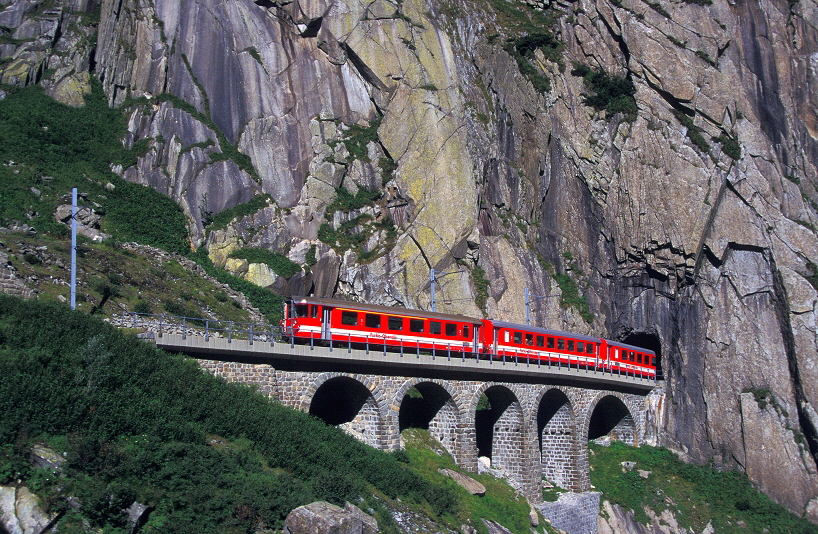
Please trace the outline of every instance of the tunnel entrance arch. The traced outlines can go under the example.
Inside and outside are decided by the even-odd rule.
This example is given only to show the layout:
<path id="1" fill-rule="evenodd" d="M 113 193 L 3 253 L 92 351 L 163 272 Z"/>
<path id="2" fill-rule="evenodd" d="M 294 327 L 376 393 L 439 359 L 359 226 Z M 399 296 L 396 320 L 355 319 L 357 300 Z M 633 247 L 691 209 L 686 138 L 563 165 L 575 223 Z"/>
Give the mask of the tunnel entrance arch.
<path id="1" fill-rule="evenodd" d="M 344 376 L 338 376 L 329 379 L 322 383 L 313 394 L 309 409 L 309 413 L 318 417 L 328 424 L 341 427 L 345 431 L 367 444 L 377 448 L 382 448 L 383 432 L 383 420 L 376 400 L 368 388 L 358 380 Z"/>
<path id="2" fill-rule="evenodd" d="M 662 348 L 659 336 L 655 334 L 643 332 L 633 332 L 624 336 L 621 340 L 623 343 L 647 349 L 653 351 L 656 355 L 657 378 L 662 380 L 664 376 L 663 369 Z"/>
<path id="3" fill-rule="evenodd" d="M 607 437 L 612 441 L 619 441 L 629 445 L 638 445 L 638 435 L 635 421 L 630 409 L 622 400 L 613 395 L 607 395 L 598 400 L 590 416 L 587 437 L 589 441 Z"/>
<path id="4" fill-rule="evenodd" d="M 426 429 L 453 457 L 458 465 L 462 461 L 460 449 L 457 445 L 459 441 L 458 431 L 460 427 L 460 412 L 450 392 L 441 385 L 430 381 L 419 381 L 404 391 L 400 400 L 398 419 L 399 432 L 409 428 L 415 428 Z"/>
<path id="5" fill-rule="evenodd" d="M 549 482 L 562 488 L 574 490 L 581 490 L 581 483 L 577 461 L 578 457 L 577 450 L 576 418 L 570 401 L 565 393 L 558 389 L 550 389 L 542 397 L 539 403 L 537 417 L 538 439 L 540 447 L 542 474 Z"/>

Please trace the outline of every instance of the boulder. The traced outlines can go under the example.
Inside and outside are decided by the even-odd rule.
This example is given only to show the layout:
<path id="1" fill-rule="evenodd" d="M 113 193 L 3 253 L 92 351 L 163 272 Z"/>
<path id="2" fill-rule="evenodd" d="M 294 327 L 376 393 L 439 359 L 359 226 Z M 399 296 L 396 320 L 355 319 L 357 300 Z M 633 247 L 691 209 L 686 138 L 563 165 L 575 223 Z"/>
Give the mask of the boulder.
<path id="1" fill-rule="evenodd" d="M 448 469 L 443 468 L 437 471 L 451 478 L 459 485 L 468 491 L 473 495 L 484 496 L 486 492 L 485 486 L 467 475 Z"/>
<path id="2" fill-rule="evenodd" d="M 307 505 L 299 507 L 290 512 L 285 521 L 284 530 L 285 534 L 375 534 L 378 530 L 377 523 L 372 517 L 368 516 L 358 508 L 348 503 L 345 509 L 324 501 L 318 501 Z"/>

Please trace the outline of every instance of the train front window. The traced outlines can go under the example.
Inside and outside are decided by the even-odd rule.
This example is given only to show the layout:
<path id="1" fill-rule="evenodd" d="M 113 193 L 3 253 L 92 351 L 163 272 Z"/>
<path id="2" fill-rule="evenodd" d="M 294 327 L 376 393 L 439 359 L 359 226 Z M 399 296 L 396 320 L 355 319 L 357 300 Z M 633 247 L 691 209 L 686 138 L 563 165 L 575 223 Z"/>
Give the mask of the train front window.
<path id="1" fill-rule="evenodd" d="M 463 325 L 463 337 L 468 339 L 469 337 L 470 339 L 470 330 L 469 325 Z"/>
<path id="2" fill-rule="evenodd" d="M 441 324 L 440 322 L 432 321 L 429 326 L 429 330 L 430 334 L 436 335 L 440 335 L 441 333 Z"/>
<path id="3" fill-rule="evenodd" d="M 357 326 L 358 322 L 358 313 L 350 311 L 342 311 L 341 322 L 344 325 L 353 326 Z"/>
<path id="4" fill-rule="evenodd" d="M 388 317 L 388 330 L 399 331 L 403 329 L 403 319 L 399 317 Z"/>
<path id="5" fill-rule="evenodd" d="M 304 317 L 304 318 L 308 317 L 309 307 L 307 304 L 296 304 L 294 308 L 294 316 L 297 318 Z"/>
<path id="6" fill-rule="evenodd" d="M 446 323 L 445 326 L 445 335 L 451 337 L 455 337 L 457 334 L 457 325 L 453 323 Z"/>
<path id="7" fill-rule="evenodd" d="M 409 319 L 409 328 L 410 332 L 417 333 L 424 333 L 424 321 L 421 319 Z"/>
<path id="8" fill-rule="evenodd" d="M 513 334 L 514 343 L 517 344 L 521 344 L 522 342 L 522 336 L 521 332 L 517 331 L 516 330 Z"/>
<path id="9" fill-rule="evenodd" d="M 319 306 L 317 305 L 311 305 L 310 308 L 310 317 L 313 318 L 318 318 L 319 314 Z"/>
<path id="10" fill-rule="evenodd" d="M 365 323 L 366 327 L 379 329 L 381 326 L 381 316 L 377 314 L 371 314 L 367 313 L 365 316 Z"/>

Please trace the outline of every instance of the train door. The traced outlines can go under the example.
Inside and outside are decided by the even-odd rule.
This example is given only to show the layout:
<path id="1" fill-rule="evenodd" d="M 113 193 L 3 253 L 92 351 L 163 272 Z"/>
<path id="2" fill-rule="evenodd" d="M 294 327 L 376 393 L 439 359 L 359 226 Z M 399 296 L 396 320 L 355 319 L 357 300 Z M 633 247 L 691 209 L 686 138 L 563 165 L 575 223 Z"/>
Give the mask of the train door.
<path id="1" fill-rule="evenodd" d="M 321 340 L 329 340 L 331 335 L 330 317 L 331 311 L 330 307 L 324 306 L 323 309 L 323 316 L 321 330 Z"/>

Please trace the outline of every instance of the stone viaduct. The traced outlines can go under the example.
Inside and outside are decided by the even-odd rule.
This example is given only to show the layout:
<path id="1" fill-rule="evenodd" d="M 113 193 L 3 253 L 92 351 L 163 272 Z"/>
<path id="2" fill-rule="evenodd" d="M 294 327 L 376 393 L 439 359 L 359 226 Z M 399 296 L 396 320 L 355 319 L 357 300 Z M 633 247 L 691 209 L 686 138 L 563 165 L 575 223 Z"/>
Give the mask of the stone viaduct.
<path id="1" fill-rule="evenodd" d="M 612 375 L 587 369 L 543 367 L 514 361 L 502 362 L 476 361 L 449 355 L 398 354 L 349 348 L 306 347 L 219 337 L 205 338 L 165 331 L 154 338 L 158 346 L 195 357 L 202 368 L 229 381 L 249 384 L 285 405 L 304 411 L 340 427 L 369 445 L 386 451 L 400 448 L 400 432 L 407 428 L 427 428 L 465 471 L 477 472 L 481 457 L 489 458 L 491 469 L 498 470 L 532 502 L 540 502 L 543 480 L 570 491 L 588 491 L 590 487 L 587 441 L 605 436 L 634 445 L 655 440 L 657 424 L 656 407 L 661 405 L 661 394 L 653 381 Z"/>

